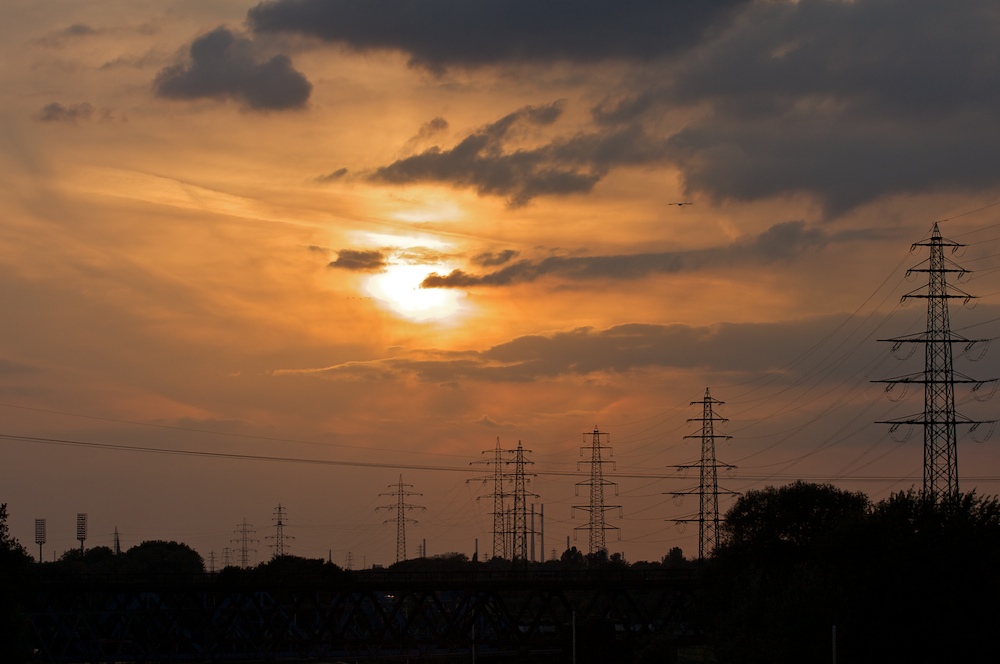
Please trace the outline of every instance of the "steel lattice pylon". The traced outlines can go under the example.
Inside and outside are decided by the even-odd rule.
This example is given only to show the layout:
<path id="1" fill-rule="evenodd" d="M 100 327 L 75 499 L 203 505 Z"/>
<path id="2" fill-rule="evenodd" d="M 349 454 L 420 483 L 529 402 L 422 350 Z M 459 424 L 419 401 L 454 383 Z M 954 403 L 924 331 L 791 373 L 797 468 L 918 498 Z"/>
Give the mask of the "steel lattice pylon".
<path id="1" fill-rule="evenodd" d="M 967 302 L 975 297 L 947 283 L 947 275 L 952 272 L 960 278 L 969 272 L 944 256 L 946 246 L 953 252 L 963 245 L 943 238 L 936 222 L 929 238 L 912 245 L 912 249 L 928 247 L 929 258 L 906 273 L 927 273 L 927 285 L 904 295 L 902 299 L 927 299 L 927 326 L 925 332 L 879 341 L 891 341 L 896 349 L 904 343 L 924 343 L 925 356 L 924 371 L 876 382 L 888 383 L 887 392 L 899 384 L 922 384 L 924 388 L 924 409 L 922 415 L 879 422 L 891 425 L 893 431 L 903 424 L 924 426 L 923 494 L 936 500 L 959 495 L 957 451 L 957 424 L 970 425 L 973 429 L 988 421 L 975 421 L 959 415 L 955 408 L 955 383 L 972 383 L 975 391 L 983 384 L 997 379 L 979 380 L 955 373 L 953 365 L 953 344 L 966 344 L 967 349 L 981 340 L 971 340 L 952 332 L 950 325 L 949 299 L 962 299 Z"/>
<path id="2" fill-rule="evenodd" d="M 506 463 L 505 452 L 501 447 L 500 438 L 497 436 L 495 449 L 492 453 L 492 458 L 474 462 L 471 464 L 493 465 L 493 475 L 477 478 L 484 483 L 492 480 L 493 492 L 486 497 L 493 497 L 493 538 L 492 557 L 508 558 L 508 536 L 509 528 L 506 522 L 507 512 L 505 507 L 506 501 L 506 493 L 504 487 L 506 474 L 503 469 Z M 490 454 L 488 450 L 483 454 Z M 466 480 L 467 484 L 473 480 Z"/>
<path id="3" fill-rule="evenodd" d="M 273 558 L 278 558 L 286 555 L 286 541 L 295 538 L 284 534 L 284 518 L 287 514 L 283 506 L 279 503 L 274 513 L 273 518 L 275 525 L 275 535 L 266 537 L 274 542 L 271 546 L 273 547 Z"/>
<path id="4" fill-rule="evenodd" d="M 603 464 L 610 463 L 614 468 L 614 462 L 602 460 L 602 450 L 610 450 L 609 445 L 602 445 L 602 439 L 608 440 L 609 434 L 603 433 L 595 426 L 593 432 L 583 434 L 586 440 L 587 435 L 591 437 L 591 444 L 581 448 L 581 452 L 590 451 L 590 460 L 577 463 L 590 465 L 590 478 L 577 483 L 577 490 L 582 486 L 589 486 L 589 506 L 573 506 L 573 510 L 581 509 L 589 512 L 589 523 L 585 526 L 578 526 L 574 530 L 589 530 L 589 553 L 594 554 L 600 551 L 606 551 L 606 530 L 619 530 L 617 526 L 607 524 L 605 516 L 606 511 L 616 509 L 621 513 L 621 507 L 604 505 L 604 486 L 614 486 L 617 492 L 617 484 L 603 478 Z"/>
<path id="5" fill-rule="evenodd" d="M 396 522 L 397 528 L 397 543 L 396 562 L 406 561 L 406 543 L 405 526 L 406 522 L 416 523 L 415 519 L 409 519 L 404 515 L 407 511 L 415 509 L 425 510 L 423 506 L 408 504 L 405 500 L 407 496 L 423 495 L 415 492 L 408 491 L 406 487 L 413 488 L 411 484 L 404 484 L 400 474 L 398 483 L 387 486 L 396 490 L 392 492 L 378 494 L 382 496 L 394 496 L 396 500 L 395 504 L 376 507 L 376 510 L 384 509 L 389 510 L 395 510 L 396 516 L 391 519 L 387 519 L 384 523 Z"/>
<path id="6" fill-rule="evenodd" d="M 241 568 L 249 568 L 250 564 L 250 553 L 257 551 L 251 547 L 251 544 L 258 541 L 250 536 L 255 533 L 250 523 L 244 518 L 241 524 L 237 525 L 236 533 L 239 537 L 230 541 L 239 545 L 239 564 Z M 228 565 L 228 555 L 226 564 Z"/>
<path id="7" fill-rule="evenodd" d="M 714 407 L 725 403 L 711 397 L 709 388 L 706 388 L 703 400 L 690 402 L 690 405 L 701 405 L 703 415 L 699 418 L 690 418 L 687 422 L 701 422 L 701 432 L 684 438 L 700 438 L 702 443 L 700 463 L 674 466 L 679 469 L 699 468 L 700 477 L 699 488 L 686 491 L 672 492 L 674 496 L 699 495 L 699 512 L 697 517 L 680 519 L 675 519 L 674 523 L 686 523 L 697 522 L 699 526 L 699 546 L 698 559 L 703 560 L 713 552 L 718 543 L 719 515 L 719 494 L 735 494 L 729 490 L 720 490 L 718 484 L 718 469 L 736 469 L 733 465 L 717 462 L 715 448 L 715 439 L 729 439 L 733 437 L 715 433 L 715 423 L 729 421 L 715 413 Z"/>
<path id="8" fill-rule="evenodd" d="M 526 459 L 525 452 L 532 452 L 523 448 L 521 441 L 519 441 L 514 457 L 515 470 L 514 475 L 513 510 L 513 532 L 512 559 L 528 560 L 528 541 L 530 532 L 529 528 L 527 500 L 528 496 L 537 497 L 537 494 L 529 493 L 526 488 L 528 474 L 525 473 L 525 466 L 534 463 Z"/>
<path id="9" fill-rule="evenodd" d="M 516 449 L 503 449 L 498 436 L 494 452 L 484 451 L 484 454 L 492 454 L 492 458 L 474 462 L 472 464 L 493 465 L 493 475 L 476 478 L 484 483 L 492 481 L 494 492 L 485 497 L 493 497 L 493 556 L 512 560 L 519 559 L 526 560 L 529 534 L 527 499 L 538 495 L 527 491 L 526 484 L 533 475 L 525 472 L 525 467 L 534 463 L 527 459 L 526 454 L 532 451 L 524 449 L 520 440 Z M 514 464 L 514 472 L 507 472 L 504 467 Z M 508 483 L 512 485 L 508 490 Z"/>

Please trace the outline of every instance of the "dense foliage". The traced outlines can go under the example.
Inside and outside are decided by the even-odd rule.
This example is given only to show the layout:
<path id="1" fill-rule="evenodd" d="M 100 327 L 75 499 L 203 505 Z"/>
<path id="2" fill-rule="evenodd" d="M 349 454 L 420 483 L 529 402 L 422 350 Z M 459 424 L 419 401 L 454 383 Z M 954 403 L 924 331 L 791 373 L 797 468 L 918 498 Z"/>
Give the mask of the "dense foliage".
<path id="1" fill-rule="evenodd" d="M 21 610 L 19 599 L 25 588 L 25 571 L 30 568 L 31 558 L 17 540 L 10 535 L 7 523 L 7 504 L 0 504 L 0 662 L 15 662 L 26 661 L 28 653 L 27 626 Z"/>
<path id="2" fill-rule="evenodd" d="M 801 483 L 751 492 L 742 497 L 727 514 L 722 544 L 706 569 L 706 582 L 699 602 L 701 623 L 708 630 L 718 662 L 830 662 L 836 633 L 837 660 L 845 662 L 919 662 L 970 661 L 986 650 L 1000 615 L 996 598 L 1000 592 L 1000 501 L 970 493 L 935 503 L 914 492 L 899 493 L 872 506 L 863 494 L 846 492 L 831 486 Z"/>

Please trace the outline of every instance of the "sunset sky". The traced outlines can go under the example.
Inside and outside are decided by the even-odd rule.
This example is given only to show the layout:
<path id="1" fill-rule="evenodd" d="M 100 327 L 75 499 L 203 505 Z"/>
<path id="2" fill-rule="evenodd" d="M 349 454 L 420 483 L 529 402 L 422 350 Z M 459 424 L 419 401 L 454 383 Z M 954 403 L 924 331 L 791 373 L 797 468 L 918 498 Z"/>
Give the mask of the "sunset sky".
<path id="1" fill-rule="evenodd" d="M 700 456 L 696 402 L 711 388 L 732 439 L 719 444 L 718 459 L 739 467 L 719 483 L 733 492 L 805 479 L 867 492 L 874 500 L 921 483 L 922 431 L 899 443 L 874 422 L 919 413 L 923 394 L 886 394 L 876 381 L 920 370 L 922 349 L 906 361 L 878 340 L 925 329 L 923 301 L 903 305 L 926 275 L 905 273 L 927 257 L 909 246 L 928 236 L 936 220 L 945 236 L 969 246 L 951 258 L 973 272 L 958 287 L 980 299 L 952 302 L 952 327 L 971 340 L 995 337 L 1000 328 L 1000 7 L 988 0 L 702 1 L 697 0 L 8 0 L 0 34 L 0 502 L 7 502 L 13 534 L 35 555 L 34 518 L 47 518 L 46 559 L 75 546 L 75 514 L 90 516 L 88 547 L 111 544 L 117 526 L 125 547 L 150 539 L 182 540 L 207 557 L 232 547 L 237 524 L 247 519 L 258 539 L 255 562 L 269 559 L 275 506 L 285 509 L 291 553 L 357 566 L 395 561 L 395 528 L 379 508 L 401 475 L 424 510 L 409 513 L 407 548 L 411 558 L 424 538 L 430 555 L 492 546 L 490 467 L 472 463 L 521 441 L 533 463 L 530 490 L 545 505 L 545 557 L 587 523 L 585 432 L 609 433 L 614 465 L 607 464 L 608 548 L 630 560 L 659 560 L 674 545 L 696 555 L 697 527 L 674 525 L 697 511 L 697 498 L 671 495 L 697 487 L 697 475 L 674 470 Z M 1000 491 L 1000 437 L 980 444 L 960 431 L 959 470 L 962 490 Z M 977 379 L 1000 376 L 1000 348 L 973 364 L 956 346 L 956 369 Z M 965 387 L 958 394 L 959 410 L 972 419 L 995 419 L 1000 400 L 980 404 Z M 570 543 L 586 552 L 587 531 Z"/>

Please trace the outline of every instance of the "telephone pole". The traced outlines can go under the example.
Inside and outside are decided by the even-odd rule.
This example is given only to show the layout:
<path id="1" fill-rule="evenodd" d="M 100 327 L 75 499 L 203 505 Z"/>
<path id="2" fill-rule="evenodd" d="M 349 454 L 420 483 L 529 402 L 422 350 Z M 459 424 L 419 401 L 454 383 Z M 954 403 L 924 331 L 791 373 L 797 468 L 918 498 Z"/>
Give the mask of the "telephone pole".
<path id="1" fill-rule="evenodd" d="M 961 299 L 967 302 L 975 297 L 947 283 L 947 274 L 955 274 L 958 281 L 969 272 L 945 256 L 945 247 L 949 247 L 952 253 L 964 245 L 943 238 L 936 222 L 928 239 L 912 244 L 911 251 L 924 247 L 929 249 L 929 258 L 907 271 L 907 275 L 915 273 L 927 273 L 927 284 L 904 295 L 901 300 L 922 299 L 927 300 L 926 331 L 880 341 L 892 342 L 894 351 L 905 343 L 924 344 L 924 371 L 873 382 L 887 383 L 887 393 L 897 385 L 920 384 L 924 390 L 924 408 L 922 414 L 878 422 L 889 425 L 892 433 L 902 425 L 922 425 L 924 433 L 923 495 L 935 501 L 960 495 L 957 454 L 957 425 L 968 425 L 973 432 L 980 424 L 995 422 L 972 420 L 957 413 L 955 406 L 955 385 L 962 383 L 973 384 L 973 396 L 983 384 L 997 379 L 977 380 L 953 371 L 953 344 L 964 344 L 966 355 L 976 343 L 986 341 L 968 339 L 953 332 L 950 327 L 949 299 Z"/>
<path id="2" fill-rule="evenodd" d="M 406 561 L 406 543 L 405 526 L 406 522 L 417 523 L 412 519 L 408 519 L 405 515 L 407 511 L 415 509 L 425 510 L 424 507 L 406 503 L 406 496 L 418 496 L 422 494 L 406 490 L 413 487 L 409 484 L 404 484 L 400 474 L 398 484 L 387 486 L 396 490 L 392 492 L 378 494 L 382 496 L 392 496 L 397 499 L 394 504 L 377 507 L 376 509 L 396 510 L 396 518 L 388 519 L 383 523 L 395 522 L 397 526 L 397 545 L 396 562 Z"/>
<path id="3" fill-rule="evenodd" d="M 585 464 L 590 466 L 590 479 L 576 483 L 578 496 L 579 486 L 587 486 L 589 490 L 589 506 L 572 506 L 572 510 L 580 509 L 589 512 L 589 523 L 585 526 L 578 526 L 574 530 L 589 530 L 589 553 L 593 554 L 606 549 L 606 530 L 619 530 L 617 526 L 606 523 L 605 513 L 609 510 L 617 509 L 621 515 L 621 506 L 605 506 L 604 486 L 614 486 L 617 493 L 617 484 L 603 478 L 603 465 L 610 463 L 614 469 L 614 462 L 602 460 L 602 450 L 611 450 L 610 446 L 601 443 L 609 440 L 609 433 L 601 433 L 596 425 L 592 433 L 583 433 L 585 442 L 588 435 L 592 438 L 590 445 L 581 448 L 581 454 L 590 451 L 590 459 L 586 461 L 578 461 L 578 465 Z"/>
<path id="4" fill-rule="evenodd" d="M 735 466 L 718 462 L 716 458 L 715 439 L 731 439 L 731 436 L 715 433 L 715 423 L 729 421 L 715 413 L 714 407 L 725 403 L 711 397 L 709 388 L 706 388 L 703 400 L 690 402 L 690 405 L 702 405 L 702 418 L 688 418 L 687 422 L 701 422 L 701 432 L 683 438 L 701 438 L 701 459 L 697 464 L 676 465 L 677 469 L 699 468 L 700 478 L 699 487 L 688 491 L 674 492 L 674 496 L 699 495 L 699 512 L 696 518 L 675 519 L 674 523 L 688 523 L 697 522 L 699 526 L 699 542 L 698 559 L 703 560 L 713 552 L 718 543 L 719 518 L 719 494 L 734 494 L 735 492 L 724 490 L 720 491 L 718 484 L 718 468 L 735 469 Z"/>

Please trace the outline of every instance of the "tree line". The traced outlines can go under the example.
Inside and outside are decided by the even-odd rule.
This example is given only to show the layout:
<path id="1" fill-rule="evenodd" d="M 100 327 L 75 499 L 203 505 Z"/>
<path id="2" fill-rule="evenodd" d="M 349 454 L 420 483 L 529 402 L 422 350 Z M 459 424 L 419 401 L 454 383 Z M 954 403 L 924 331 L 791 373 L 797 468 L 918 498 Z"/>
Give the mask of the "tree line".
<path id="1" fill-rule="evenodd" d="M 894 663 L 976 661 L 992 650 L 1000 613 L 1000 499 L 971 492 L 934 501 L 912 490 L 873 503 L 864 493 L 800 481 L 789 485 L 750 491 L 737 499 L 720 524 L 718 548 L 704 561 L 687 560 L 677 547 L 657 561 L 626 562 L 620 554 L 583 554 L 573 546 L 558 559 L 536 564 L 495 559 L 477 562 L 460 553 L 403 561 L 386 569 L 401 572 L 503 571 L 510 569 L 592 570 L 690 569 L 699 579 L 684 618 L 684 633 L 656 633 L 621 654 L 623 662 L 676 662 L 761 663 L 846 662 Z M 0 662 L 28 661 L 27 636 L 19 600 L 38 580 L 206 574 L 203 560 L 193 549 L 177 542 L 144 542 L 118 556 L 103 546 L 84 552 L 68 551 L 59 561 L 38 565 L 8 532 L 5 505 L 0 505 Z M 285 580 L 334 582 L 352 573 L 326 561 L 284 556 L 247 570 L 228 567 L 214 576 L 220 581 L 279 583 Z"/>

